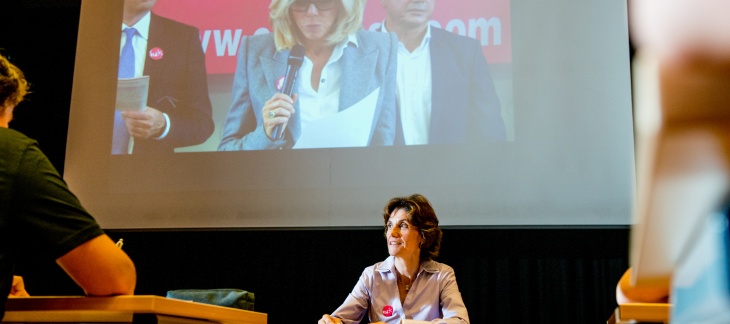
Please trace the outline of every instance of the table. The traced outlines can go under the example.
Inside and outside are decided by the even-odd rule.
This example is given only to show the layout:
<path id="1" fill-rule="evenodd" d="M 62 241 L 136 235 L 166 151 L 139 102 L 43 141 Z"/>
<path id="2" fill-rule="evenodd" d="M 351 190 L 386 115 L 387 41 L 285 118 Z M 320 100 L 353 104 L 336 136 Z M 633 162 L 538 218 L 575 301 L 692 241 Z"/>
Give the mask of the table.
<path id="1" fill-rule="evenodd" d="M 48 296 L 9 298 L 6 303 L 6 312 L 2 322 L 19 323 L 47 322 L 60 323 L 170 323 L 189 324 L 198 323 L 267 324 L 267 314 L 262 313 L 200 303 L 149 295 L 138 295 L 136 296 L 92 297 L 76 296 Z"/>
<path id="2" fill-rule="evenodd" d="M 644 323 L 668 323 L 672 305 L 665 303 L 626 303 L 618 306 L 606 324 Z"/>

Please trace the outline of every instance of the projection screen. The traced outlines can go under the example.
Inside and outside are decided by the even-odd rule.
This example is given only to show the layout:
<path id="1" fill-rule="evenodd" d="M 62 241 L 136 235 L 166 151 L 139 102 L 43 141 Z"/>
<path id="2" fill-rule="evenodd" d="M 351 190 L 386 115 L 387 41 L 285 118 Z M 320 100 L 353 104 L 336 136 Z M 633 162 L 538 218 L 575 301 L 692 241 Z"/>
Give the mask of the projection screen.
<path id="1" fill-rule="evenodd" d="M 182 228 L 301 228 L 382 226 L 381 210 L 390 197 L 421 193 L 431 200 L 443 226 L 630 225 L 634 186 L 634 156 L 629 47 L 626 3 L 622 1 L 528 1 L 490 0 L 436 1 L 431 26 L 478 40 L 498 97 L 504 137 L 498 140 L 475 137 L 452 143 L 332 146 L 328 147 L 241 151 L 218 151 L 230 106 L 238 52 L 242 37 L 270 33 L 268 0 L 158 0 L 152 10 L 156 14 L 197 28 L 204 52 L 214 131 L 203 143 L 156 154 L 111 154 L 121 34 L 123 1 L 82 1 L 64 177 L 76 195 L 106 229 Z M 367 1 L 362 28 L 377 33 L 386 16 L 380 1 Z"/>

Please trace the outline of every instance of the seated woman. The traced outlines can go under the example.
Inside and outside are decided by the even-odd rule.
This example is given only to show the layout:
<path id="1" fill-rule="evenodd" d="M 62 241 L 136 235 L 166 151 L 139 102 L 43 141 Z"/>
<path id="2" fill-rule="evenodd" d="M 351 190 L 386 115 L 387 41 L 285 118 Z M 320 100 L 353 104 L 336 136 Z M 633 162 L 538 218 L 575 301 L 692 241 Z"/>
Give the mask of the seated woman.
<path id="1" fill-rule="evenodd" d="M 436 323 L 469 324 L 468 314 L 456 282 L 454 271 L 450 266 L 433 261 L 438 255 L 442 238 L 442 232 L 438 225 L 439 221 L 429 201 L 419 193 L 406 197 L 392 198 L 384 208 L 385 236 L 390 257 L 365 269 L 356 285 L 343 304 L 330 315 L 326 314 L 319 320 L 319 324 L 359 323 L 367 312 L 370 321 L 376 323 L 401 323 L 402 319 L 429 321 Z"/>
<path id="2" fill-rule="evenodd" d="M 222 139 L 218 149 L 222 151 L 235 150 L 258 150 L 294 147 L 302 134 L 319 133 L 323 141 L 335 140 L 341 143 L 352 134 L 354 128 L 362 130 L 355 136 L 361 144 L 344 146 L 392 145 L 395 137 L 396 113 L 395 80 L 397 53 L 397 40 L 396 35 L 364 31 L 361 26 L 366 0 L 272 0 L 270 7 L 270 18 L 274 33 L 245 37 L 241 40 L 232 94 L 232 103 L 222 130 Z M 291 97 L 281 92 L 290 52 L 295 45 L 303 45 L 305 55 Z M 336 120 L 331 130 L 313 129 L 316 122 L 348 109 L 361 102 L 366 102 L 367 113 Z M 316 142 L 305 147 L 337 147 L 330 143 Z M 275 130 L 284 134 L 281 138 L 274 135 Z"/>

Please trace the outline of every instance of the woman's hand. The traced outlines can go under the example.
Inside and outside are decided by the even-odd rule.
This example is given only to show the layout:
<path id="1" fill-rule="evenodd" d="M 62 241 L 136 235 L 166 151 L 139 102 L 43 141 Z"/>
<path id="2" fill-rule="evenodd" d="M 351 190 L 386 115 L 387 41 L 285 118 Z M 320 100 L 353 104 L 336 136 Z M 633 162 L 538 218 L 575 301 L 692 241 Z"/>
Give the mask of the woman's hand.
<path id="1" fill-rule="evenodd" d="M 343 323 L 341 319 L 332 317 L 328 314 L 324 314 L 320 320 L 319 319 L 318 324 L 341 324 Z"/>
<path id="2" fill-rule="evenodd" d="M 274 140 L 273 131 L 276 126 L 281 125 L 281 132 L 283 133 L 290 118 L 295 113 L 294 106 L 297 96 L 296 94 L 290 97 L 282 93 L 276 93 L 272 98 L 267 101 L 262 109 L 262 113 L 264 124 L 264 131 L 268 137 Z"/>

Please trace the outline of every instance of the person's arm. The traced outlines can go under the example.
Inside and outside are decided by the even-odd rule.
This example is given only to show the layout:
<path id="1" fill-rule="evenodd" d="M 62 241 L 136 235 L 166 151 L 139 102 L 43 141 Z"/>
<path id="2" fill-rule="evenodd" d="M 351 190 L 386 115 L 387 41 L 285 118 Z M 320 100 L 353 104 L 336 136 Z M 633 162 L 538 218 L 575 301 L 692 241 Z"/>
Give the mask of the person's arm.
<path id="1" fill-rule="evenodd" d="M 495 86 L 491 76 L 487 62 L 482 52 L 481 47 L 478 42 L 469 42 L 473 46 L 471 50 L 473 60 L 469 71 L 470 75 L 469 104 L 470 123 L 469 128 L 472 132 L 468 135 L 472 137 L 478 136 L 481 141 L 483 137 L 490 141 L 506 141 L 506 131 L 504 122 L 501 112 L 501 105 L 497 95 Z"/>
<path id="2" fill-rule="evenodd" d="M 357 283 L 342 305 L 337 308 L 331 315 L 327 314 L 323 315 L 323 316 L 319 323 L 331 323 L 323 320 L 330 318 L 333 323 L 340 323 L 349 324 L 360 323 L 368 309 L 370 298 L 369 289 L 372 285 L 373 269 L 368 267 L 362 274 Z"/>
<path id="3" fill-rule="evenodd" d="M 249 56 L 255 56 L 257 53 L 250 53 L 252 45 L 252 38 L 243 36 L 238 52 L 236 67 L 232 89 L 232 102 L 222 129 L 222 138 L 218 147 L 218 151 L 258 150 L 275 149 L 285 144 L 287 140 L 272 141 L 266 134 L 262 116 L 259 123 L 259 118 L 254 110 L 261 110 L 263 106 L 254 106 L 254 98 L 258 98 L 262 94 L 249 91 L 252 83 L 258 80 L 249 80 L 255 73 L 254 69 L 264 69 L 260 66 L 249 70 L 249 60 Z"/>
<path id="4" fill-rule="evenodd" d="M 440 300 L 443 318 L 442 322 L 450 324 L 469 324 L 469 320 L 467 310 L 458 287 L 453 269 L 449 267 L 445 267 L 442 271 L 442 278 L 438 281 L 442 281 L 442 287 L 440 294 Z"/>
<path id="5" fill-rule="evenodd" d="M 204 142 L 213 134 L 215 126 L 212 116 L 212 106 L 209 95 L 208 78 L 205 61 L 205 57 L 199 36 L 200 34 L 197 28 L 185 29 L 186 61 L 179 68 L 184 71 L 183 78 L 179 81 L 180 87 L 174 97 L 180 100 L 175 103 L 171 100 L 166 100 L 165 104 L 172 105 L 175 109 L 157 107 L 158 110 L 167 114 L 165 121 L 169 121 L 168 132 L 161 140 L 168 141 L 175 147 L 180 147 L 200 144 Z"/>
<path id="6" fill-rule="evenodd" d="M 84 291 L 88 295 L 96 296 L 119 295 L 130 295 L 134 293 L 136 282 L 136 270 L 132 261 L 108 236 L 104 234 L 85 242 L 59 258 L 56 261 L 63 269 Z"/>
<path id="7" fill-rule="evenodd" d="M 380 55 L 387 56 L 382 82 L 379 86 L 381 99 L 381 105 L 380 109 L 370 143 L 371 146 L 391 146 L 395 144 L 396 133 L 397 129 L 397 111 L 396 86 L 397 60 L 398 40 L 394 33 L 389 33 L 388 45 L 383 47 L 388 52 Z"/>
<path id="8" fill-rule="evenodd" d="M 35 141 L 26 138 L 24 145 L 18 165 L 17 173 L 13 175 L 14 195 L 10 208 L 16 237 L 25 239 L 28 250 L 36 251 L 55 260 L 81 287 L 89 295 L 133 294 L 136 281 L 136 273 L 133 263 L 125 253 L 113 243 L 90 214 L 81 205 L 77 197 L 73 194 L 47 158 L 40 150 Z"/>
<path id="9" fill-rule="evenodd" d="M 334 318 L 332 317 L 328 314 L 324 314 L 320 320 L 319 319 L 318 324 L 343 324 L 342 320 L 338 318 Z"/>

